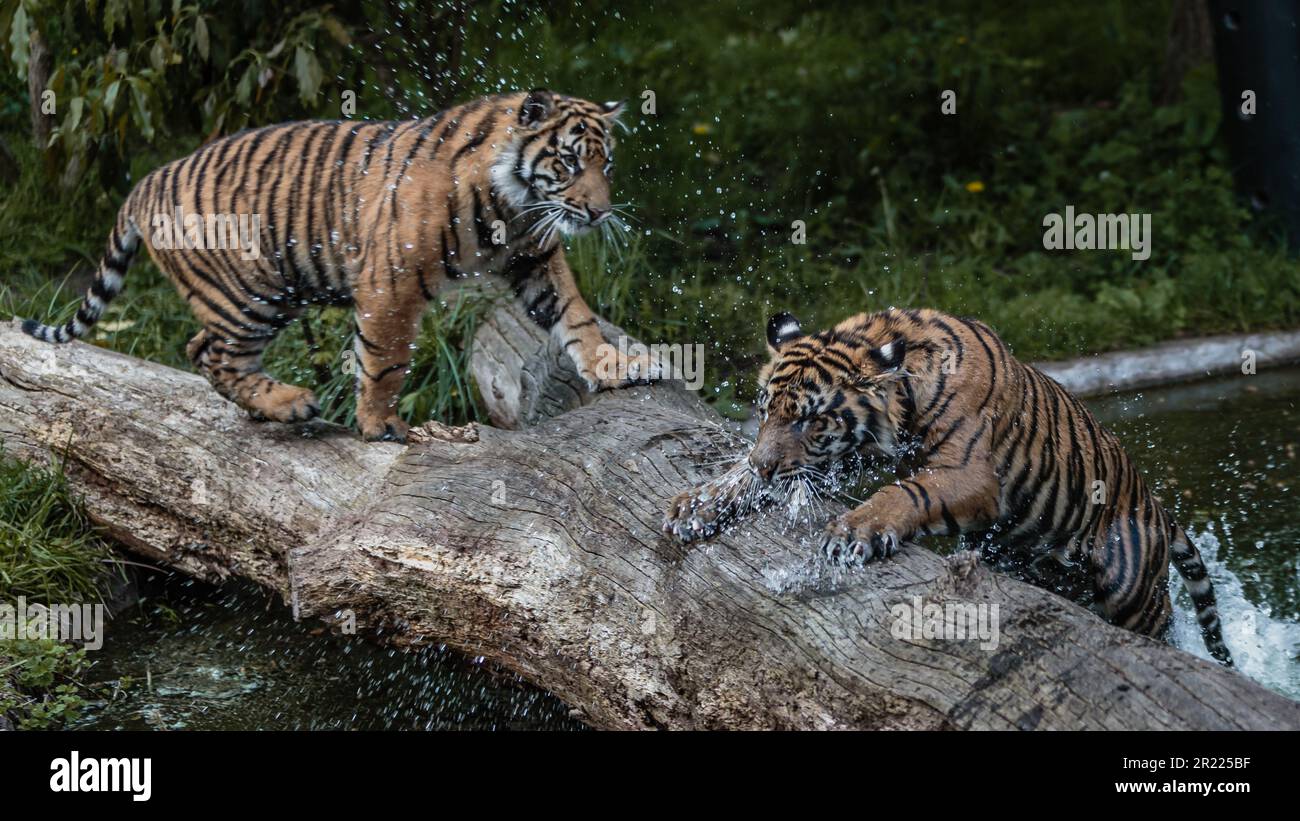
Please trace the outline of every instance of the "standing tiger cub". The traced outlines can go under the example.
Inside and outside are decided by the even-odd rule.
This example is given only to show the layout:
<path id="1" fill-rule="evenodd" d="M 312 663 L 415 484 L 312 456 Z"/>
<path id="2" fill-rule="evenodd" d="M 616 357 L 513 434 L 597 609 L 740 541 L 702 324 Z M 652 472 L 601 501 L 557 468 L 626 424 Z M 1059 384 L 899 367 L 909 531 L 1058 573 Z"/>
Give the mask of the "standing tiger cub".
<path id="1" fill-rule="evenodd" d="M 1195 546 L 1153 496 L 1115 436 L 1101 426 L 1081 402 L 1046 375 L 1017 361 L 996 334 L 983 323 L 930 310 L 893 310 L 851 317 L 830 330 L 806 336 L 788 313 L 774 316 L 767 327 L 771 359 L 759 376 L 760 430 L 747 460 L 715 480 L 672 499 L 663 529 L 684 542 L 706 537 L 806 478 L 821 479 L 855 456 L 882 456 L 895 463 L 897 479 L 827 526 L 821 548 L 831 560 L 862 562 L 892 555 L 905 542 L 930 534 L 968 536 L 991 555 L 1033 564 L 1052 556 L 1061 572 L 1088 592 L 1102 615 L 1115 624 L 1146 635 L 1163 636 L 1172 616 L 1167 580 L 1170 556 L 1189 589 L 1207 648 L 1215 658 L 1230 666 L 1208 572 Z"/>
<path id="2" fill-rule="evenodd" d="M 260 418 L 283 422 L 305 421 L 320 412 L 312 392 L 276 381 L 263 371 L 262 353 L 277 333 L 312 304 L 354 304 L 359 429 L 366 440 L 406 440 L 407 426 L 395 410 L 422 314 L 441 282 L 466 276 L 504 275 L 532 318 L 557 338 L 592 391 L 658 378 L 659 366 L 649 357 L 620 359 L 614 372 L 628 379 L 604 379 L 596 371 L 604 338 L 566 263 L 559 235 L 619 225 L 610 193 L 614 125 L 623 105 L 595 103 L 540 90 L 480 99 L 430 117 L 402 122 L 299 122 L 266 127 L 221 138 L 146 175 L 125 199 L 93 283 L 74 319 L 57 328 L 26 320 L 22 328 L 37 339 L 61 343 L 85 335 L 123 286 L 125 272 L 142 239 L 204 326 L 186 347 L 190 360 L 221 394 Z M 252 216 L 252 242 L 229 243 L 237 219 Z M 182 230 L 164 228 L 193 214 Z"/>

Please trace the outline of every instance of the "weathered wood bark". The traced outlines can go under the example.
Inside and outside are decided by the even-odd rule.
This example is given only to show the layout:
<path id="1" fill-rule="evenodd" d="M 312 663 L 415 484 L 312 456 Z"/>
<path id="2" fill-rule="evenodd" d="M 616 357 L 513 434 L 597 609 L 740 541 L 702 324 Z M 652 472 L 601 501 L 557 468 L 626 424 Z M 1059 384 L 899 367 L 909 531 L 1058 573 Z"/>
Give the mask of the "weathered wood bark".
<path id="1" fill-rule="evenodd" d="M 511 308 L 501 308 L 480 335 L 474 367 L 497 419 L 539 423 L 521 430 L 425 425 L 410 446 L 361 443 L 352 433 L 320 423 L 296 428 L 254 424 L 196 377 L 78 343 L 56 350 L 0 325 L 0 434 L 8 451 L 34 457 L 60 453 L 96 520 L 133 551 L 207 580 L 242 575 L 280 592 L 303 618 L 349 619 L 399 647 L 439 641 L 497 661 L 561 696 L 598 727 L 991 728 L 1300 728 L 1300 704 L 1171 647 L 1114 628 L 1060 597 L 984 569 L 962 557 L 946 560 L 919 546 L 864 570 L 834 570 L 815 560 L 806 534 L 782 525 L 774 513 L 704 545 L 683 549 L 657 532 L 666 496 L 703 478 L 697 462 L 737 450 L 735 441 L 695 399 L 668 384 L 603 394 L 566 393 L 538 373 L 563 373 L 553 347 Z M 999 606 L 1001 643 L 988 652 L 977 642 L 893 637 L 891 607 L 919 596 L 928 603 L 979 603 Z M 546 409 L 581 405 L 548 420 Z"/>

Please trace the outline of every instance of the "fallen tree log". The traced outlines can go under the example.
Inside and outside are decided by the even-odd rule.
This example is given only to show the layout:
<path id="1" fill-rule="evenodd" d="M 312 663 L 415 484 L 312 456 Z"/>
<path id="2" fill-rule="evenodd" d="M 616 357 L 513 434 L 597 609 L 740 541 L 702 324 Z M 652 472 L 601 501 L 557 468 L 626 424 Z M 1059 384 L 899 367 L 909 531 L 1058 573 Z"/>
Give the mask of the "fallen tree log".
<path id="1" fill-rule="evenodd" d="M 695 397 L 668 383 L 591 396 L 580 391 L 555 347 L 513 308 L 501 307 L 477 336 L 473 368 L 495 421 L 523 429 L 429 424 L 415 430 L 411 445 L 365 444 L 349 431 L 318 422 L 298 427 L 257 424 L 212 392 L 202 378 L 79 343 L 55 349 L 0 324 L 0 438 L 8 452 L 36 459 L 60 456 L 95 521 L 134 552 L 205 580 L 246 577 L 280 593 L 300 617 L 352 624 L 397 647 L 441 642 L 504 665 L 565 699 L 587 723 L 603 728 L 1053 728 L 1168 729 L 1300 728 L 1300 704 L 1175 648 L 1110 627 L 1089 612 L 1055 595 L 975 565 L 966 555 L 945 559 L 918 545 L 862 570 L 833 569 L 816 560 L 809 533 L 770 514 L 707 543 L 684 549 L 658 533 L 665 498 L 707 476 L 698 463 L 738 451 L 737 441 Z M 916 601 L 998 606 L 999 643 L 896 635 L 894 606 Z"/>

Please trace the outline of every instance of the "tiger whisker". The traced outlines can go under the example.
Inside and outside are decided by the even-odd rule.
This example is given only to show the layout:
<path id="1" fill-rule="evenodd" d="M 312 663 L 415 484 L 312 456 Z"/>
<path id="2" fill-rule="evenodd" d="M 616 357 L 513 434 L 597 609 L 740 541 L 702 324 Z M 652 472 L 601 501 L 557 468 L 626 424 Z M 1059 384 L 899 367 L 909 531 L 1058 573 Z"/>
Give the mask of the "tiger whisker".
<path id="1" fill-rule="evenodd" d="M 617 218 L 625 218 L 637 222 L 641 222 L 641 219 L 633 214 L 619 207 L 612 207 L 612 214 Z M 622 219 L 617 220 L 622 224 Z"/>
<path id="2" fill-rule="evenodd" d="M 561 207 L 560 203 L 554 202 L 549 200 L 540 202 L 528 204 L 518 207 L 518 211 L 520 215 L 541 209 L 549 209 Z"/>
<path id="3" fill-rule="evenodd" d="M 511 219 L 511 223 L 522 218 L 531 216 L 538 217 L 544 217 L 557 210 L 552 207 L 542 206 L 536 206 L 521 212 Z M 537 211 L 543 211 L 539 216 Z"/>
<path id="4" fill-rule="evenodd" d="M 607 246 L 613 250 L 616 260 L 620 262 L 625 258 L 623 252 L 626 245 L 626 237 L 614 230 L 614 224 L 623 225 L 617 217 L 611 217 L 600 224 L 601 239 Z"/>
<path id="5" fill-rule="evenodd" d="M 562 215 L 561 211 L 557 209 L 553 209 L 548 211 L 540 216 L 530 229 L 530 233 L 539 233 L 551 221 Z"/>
<path id="6" fill-rule="evenodd" d="M 544 216 L 534 225 L 532 233 L 540 233 L 541 237 L 538 243 L 543 246 L 549 245 L 551 238 L 558 226 L 560 221 L 565 215 L 564 210 L 557 210 L 548 213 Z"/>

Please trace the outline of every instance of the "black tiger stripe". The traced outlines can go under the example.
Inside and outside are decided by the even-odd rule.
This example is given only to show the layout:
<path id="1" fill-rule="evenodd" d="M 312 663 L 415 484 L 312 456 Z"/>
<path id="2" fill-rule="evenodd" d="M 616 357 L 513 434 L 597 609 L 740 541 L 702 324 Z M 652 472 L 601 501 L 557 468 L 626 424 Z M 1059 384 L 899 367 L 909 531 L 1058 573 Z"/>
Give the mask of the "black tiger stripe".
<path id="1" fill-rule="evenodd" d="M 295 152 L 298 156 L 288 197 L 292 209 L 288 216 L 288 233 L 286 239 L 285 254 L 290 267 L 294 272 L 296 286 L 302 300 L 310 299 L 324 292 L 319 269 L 310 253 L 310 247 L 315 238 L 311 229 L 314 223 L 316 197 L 312 196 L 315 180 L 312 170 L 322 151 L 321 144 L 325 137 L 332 134 L 332 129 L 325 127 L 320 123 L 312 123 L 310 128 L 306 129 L 301 145 Z M 305 246 L 307 252 L 304 257 L 302 250 Z"/>
<path id="2" fill-rule="evenodd" d="M 275 306 L 281 303 L 278 293 L 263 291 L 246 278 L 236 263 L 228 253 L 214 253 L 212 249 L 208 249 L 207 256 L 216 267 L 227 285 L 236 287 L 244 294 L 245 300 Z M 218 191 L 222 173 L 238 164 L 226 162 L 230 148 L 237 143 L 226 138 L 218 150 L 210 150 L 206 152 L 207 158 L 198 172 L 198 182 L 196 188 L 196 201 L 200 203 L 200 209 L 204 200 L 203 185 L 207 178 L 207 165 L 215 159 L 221 169 L 212 185 L 210 195 L 206 198 L 208 202 L 206 214 L 215 215 L 221 210 L 218 204 Z"/>
<path id="3" fill-rule="evenodd" d="M 317 125 L 316 131 L 322 134 L 320 141 L 305 164 L 303 187 L 303 209 L 306 213 L 303 240 L 306 245 L 304 263 L 311 273 L 313 285 L 312 297 L 326 297 L 332 294 L 333 290 L 328 279 L 326 267 L 322 266 L 320 258 L 329 238 L 319 235 L 317 226 L 318 209 L 316 193 L 319 189 L 338 132 L 337 123 L 331 122 Z M 333 198 L 326 195 L 318 208 L 324 209 Z M 328 216 L 320 214 L 323 224 L 328 225 Z"/>
<path id="4" fill-rule="evenodd" d="M 479 124 L 475 135 L 456 150 L 452 157 L 452 166 L 454 169 L 465 156 L 474 152 L 484 143 L 496 124 L 498 114 L 491 109 Z"/>
<path id="5" fill-rule="evenodd" d="M 349 166 L 352 148 L 357 136 L 357 129 L 354 123 L 344 121 L 337 127 L 346 132 L 341 141 L 335 139 L 334 148 L 327 163 L 328 169 L 325 177 L 324 190 L 330 195 L 325 197 L 324 208 L 324 219 L 328 251 L 325 272 L 325 277 L 328 289 L 332 294 L 347 294 L 348 292 L 342 277 L 346 260 L 344 249 L 339 247 L 340 243 L 347 247 L 341 223 L 345 216 L 339 212 L 341 203 L 346 201 L 346 194 L 340 195 L 340 178 L 344 169 Z"/>

